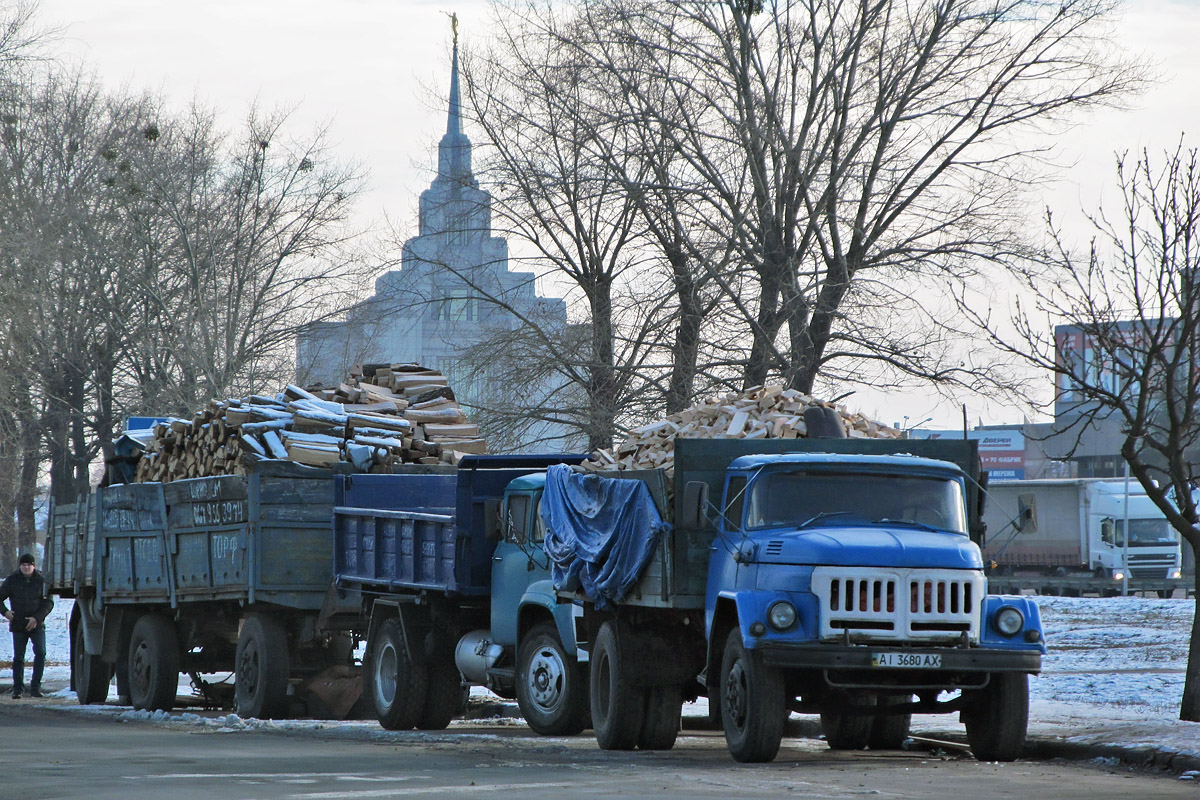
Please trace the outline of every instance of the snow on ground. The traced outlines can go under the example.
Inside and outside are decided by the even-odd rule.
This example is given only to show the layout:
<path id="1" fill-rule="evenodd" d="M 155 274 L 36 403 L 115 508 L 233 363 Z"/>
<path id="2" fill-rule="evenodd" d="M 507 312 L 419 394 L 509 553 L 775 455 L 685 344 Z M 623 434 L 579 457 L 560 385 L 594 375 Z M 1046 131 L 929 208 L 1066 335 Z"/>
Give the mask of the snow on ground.
<path id="1" fill-rule="evenodd" d="M 1041 675 L 1031 679 L 1030 735 L 1068 739 L 1081 742 L 1163 747 L 1200 754 L 1200 725 L 1178 721 L 1191 624 L 1196 602 L 1192 599 L 1038 597 L 1038 602 L 1049 647 Z M 98 713 L 132 719 L 149 719 L 175 725 L 201 725 L 211 730 L 229 732 L 262 728 L 315 729 L 363 739 L 414 738 L 430 742 L 469 734 L 452 730 L 446 733 L 385 732 L 372 722 L 280 721 L 241 720 L 235 715 L 171 714 L 140 712 L 116 706 L 115 685 L 107 707 L 68 706 L 82 713 Z M 45 680 L 52 689 L 69 681 L 69 640 L 67 627 L 72 601 L 59 599 L 46 624 L 48 663 Z M 914 718 L 914 730 L 962 732 L 956 715 L 920 715 Z M 512 702 L 501 701 L 478 687 L 472 691 L 473 701 L 501 710 L 506 724 L 518 724 Z M 11 637 L 0 631 L 0 692 L 11 687 Z M 703 699 L 684 708 L 685 716 L 704 716 L 707 707 Z M 63 689 L 54 695 L 73 700 L 71 691 Z M 188 693 L 189 679 L 181 678 L 181 693 Z M 33 653 L 26 653 L 27 671 Z"/>

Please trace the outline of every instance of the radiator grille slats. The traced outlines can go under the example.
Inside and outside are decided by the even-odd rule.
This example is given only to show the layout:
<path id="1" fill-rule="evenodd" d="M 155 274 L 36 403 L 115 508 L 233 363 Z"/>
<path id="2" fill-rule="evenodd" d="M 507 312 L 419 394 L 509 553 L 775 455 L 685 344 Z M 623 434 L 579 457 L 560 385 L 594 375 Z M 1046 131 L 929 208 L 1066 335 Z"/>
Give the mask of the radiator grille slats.
<path id="1" fill-rule="evenodd" d="M 823 638 L 841 638 L 849 634 L 852 639 L 907 640 L 931 641 L 960 639 L 964 631 L 972 641 L 978 641 L 984 584 L 982 572 L 957 570 L 919 570 L 819 567 L 813 572 L 813 590 L 821 600 L 821 632 Z"/>

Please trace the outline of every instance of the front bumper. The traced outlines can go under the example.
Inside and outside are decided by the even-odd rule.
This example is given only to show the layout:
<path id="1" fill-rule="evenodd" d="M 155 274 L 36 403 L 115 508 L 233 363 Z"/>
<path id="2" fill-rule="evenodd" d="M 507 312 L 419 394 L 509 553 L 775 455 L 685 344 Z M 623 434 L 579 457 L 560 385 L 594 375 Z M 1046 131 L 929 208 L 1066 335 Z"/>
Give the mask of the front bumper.
<path id="1" fill-rule="evenodd" d="M 882 676 L 900 673 L 972 673 L 1017 672 L 1036 674 L 1040 672 L 1042 655 L 1039 651 L 990 648 L 935 647 L 917 648 L 890 646 L 885 644 L 863 645 L 840 645 L 797 644 L 763 641 L 756 648 L 766 664 L 782 668 L 838 670 L 867 670 Z M 897 651 L 913 655 L 941 655 L 941 667 L 936 670 L 909 670 L 872 666 L 872 654 Z"/>

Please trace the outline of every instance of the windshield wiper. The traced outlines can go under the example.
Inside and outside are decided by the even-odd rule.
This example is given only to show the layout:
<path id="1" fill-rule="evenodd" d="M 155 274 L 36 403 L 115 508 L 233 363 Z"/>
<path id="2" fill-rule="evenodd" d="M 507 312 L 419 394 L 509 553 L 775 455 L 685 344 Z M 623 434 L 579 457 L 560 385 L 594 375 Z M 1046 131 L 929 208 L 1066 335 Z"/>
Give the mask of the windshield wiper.
<path id="1" fill-rule="evenodd" d="M 911 520 L 884 518 L 876 520 L 874 524 L 900 525 L 912 527 L 932 532 L 944 532 L 945 529 L 930 525 L 919 521 Z"/>
<path id="2" fill-rule="evenodd" d="M 821 520 L 832 517 L 845 516 L 850 516 L 853 512 L 844 511 L 830 512 L 829 511 L 819 513 L 801 523 L 797 526 L 797 530 L 803 529 Z"/>

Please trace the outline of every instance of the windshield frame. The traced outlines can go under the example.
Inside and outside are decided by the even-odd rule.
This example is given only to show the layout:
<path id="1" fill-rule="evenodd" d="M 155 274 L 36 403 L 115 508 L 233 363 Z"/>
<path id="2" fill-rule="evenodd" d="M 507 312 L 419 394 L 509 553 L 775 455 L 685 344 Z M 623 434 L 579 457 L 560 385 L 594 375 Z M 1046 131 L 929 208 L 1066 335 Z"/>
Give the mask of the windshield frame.
<path id="1" fill-rule="evenodd" d="M 876 464 L 868 465 L 806 463 L 757 468 L 747 475 L 740 519 L 730 520 L 749 532 L 785 528 L 816 530 L 832 527 L 885 527 L 892 525 L 907 530 L 946 533 L 970 538 L 970 508 L 963 476 L 943 470 L 901 468 L 893 469 Z M 857 480 L 871 479 L 935 481 L 954 485 L 955 508 L 949 510 L 957 519 L 946 520 L 907 518 L 903 513 L 859 513 L 838 508 L 813 506 L 793 520 L 783 521 L 765 520 L 761 523 L 751 524 L 767 482 L 775 476 L 799 474 Z M 916 508 L 917 503 L 910 503 L 908 508 Z M 820 524 L 814 524 L 814 518 L 820 518 Z M 907 506 L 899 506 L 894 509 L 903 510 Z"/>

